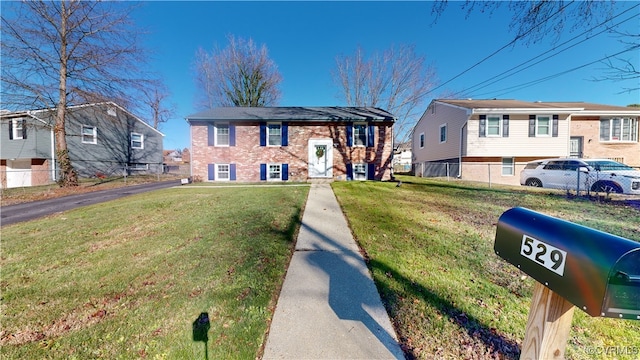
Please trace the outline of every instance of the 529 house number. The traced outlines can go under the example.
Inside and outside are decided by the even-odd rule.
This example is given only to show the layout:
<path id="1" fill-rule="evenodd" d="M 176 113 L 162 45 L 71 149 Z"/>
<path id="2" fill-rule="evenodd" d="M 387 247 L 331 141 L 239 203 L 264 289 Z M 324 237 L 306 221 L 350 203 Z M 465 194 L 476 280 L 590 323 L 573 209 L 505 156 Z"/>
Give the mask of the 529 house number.
<path id="1" fill-rule="evenodd" d="M 548 244 L 523 234 L 520 252 L 521 255 L 556 273 L 562 277 L 564 273 L 565 263 L 567 253 L 564 251 Z"/>

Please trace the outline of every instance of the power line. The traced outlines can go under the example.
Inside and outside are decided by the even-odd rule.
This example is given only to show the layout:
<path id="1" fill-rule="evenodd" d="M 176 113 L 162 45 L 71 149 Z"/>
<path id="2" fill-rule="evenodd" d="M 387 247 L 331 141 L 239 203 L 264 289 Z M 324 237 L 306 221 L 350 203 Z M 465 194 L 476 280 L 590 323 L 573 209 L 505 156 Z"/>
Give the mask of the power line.
<path id="1" fill-rule="evenodd" d="M 621 16 L 627 12 L 632 10 L 640 5 L 637 5 L 629 9 L 628 9 L 612 18 L 601 23 L 562 43 L 549 50 L 548 50 L 501 73 L 467 88 L 454 93 L 452 96 L 458 95 L 474 89 L 477 90 L 487 87 L 499 81 L 503 80 L 528 69 L 574 47 L 606 32 L 610 30 L 609 27 L 580 41 L 569 46 L 541 59 L 540 56 L 550 53 L 601 26 L 606 25 L 609 21 Z M 632 15 L 632 16 L 613 25 L 612 27 L 614 28 L 628 21 L 637 19 L 637 15 Z M 515 72 L 511 72 L 535 60 L 539 60 Z"/>
<path id="2" fill-rule="evenodd" d="M 463 71 L 452 78 L 430 90 L 423 95 L 426 95 L 440 88 L 454 80 L 463 75 L 494 56 L 517 41 L 524 37 L 543 24 L 562 12 L 566 8 L 573 3 L 573 1 L 563 6 L 554 13 L 545 19 L 534 25 L 530 29 L 523 33 L 518 35 L 512 40 L 508 43 L 484 58 Z"/>
<path id="3" fill-rule="evenodd" d="M 494 96 L 498 97 L 512 91 L 520 90 L 555 78 L 562 75 L 581 69 L 594 64 L 611 58 L 633 50 L 640 49 L 640 43 L 628 49 L 624 50 L 612 55 L 606 56 L 597 60 L 592 61 L 564 71 L 531 81 L 525 83 L 502 89 L 496 91 L 503 91 L 503 92 Z M 478 94 L 481 96 L 487 94 L 493 94 L 496 92 L 489 92 L 482 94 Z"/>

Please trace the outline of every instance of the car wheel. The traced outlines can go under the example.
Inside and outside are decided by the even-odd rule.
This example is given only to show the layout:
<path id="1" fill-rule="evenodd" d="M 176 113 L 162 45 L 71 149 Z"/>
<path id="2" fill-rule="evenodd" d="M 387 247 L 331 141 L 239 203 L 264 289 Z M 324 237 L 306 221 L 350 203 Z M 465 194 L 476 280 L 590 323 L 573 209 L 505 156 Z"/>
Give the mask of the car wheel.
<path id="1" fill-rule="evenodd" d="M 525 185 L 535 187 L 542 187 L 542 183 L 539 179 L 535 178 L 529 178 L 531 179 L 527 179 Z"/>
<path id="2" fill-rule="evenodd" d="M 617 184 L 610 182 L 602 181 L 598 181 L 600 182 L 597 182 L 593 185 L 591 190 L 595 192 L 614 193 L 623 193 L 623 191 L 621 187 Z"/>

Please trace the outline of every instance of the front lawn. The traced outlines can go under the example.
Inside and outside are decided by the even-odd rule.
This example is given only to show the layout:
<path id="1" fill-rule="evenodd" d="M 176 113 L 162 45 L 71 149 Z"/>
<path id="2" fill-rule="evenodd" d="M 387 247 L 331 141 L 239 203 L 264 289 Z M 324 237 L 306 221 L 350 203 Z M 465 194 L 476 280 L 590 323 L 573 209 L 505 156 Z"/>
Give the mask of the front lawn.
<path id="1" fill-rule="evenodd" d="M 495 358 L 518 359 L 524 334 L 534 281 L 493 253 L 496 221 L 503 212 L 513 207 L 520 206 L 635 240 L 640 240 L 640 211 L 634 208 L 590 201 L 578 198 L 568 199 L 560 194 L 515 188 L 489 188 L 481 184 L 441 181 L 410 177 L 399 177 L 403 182 L 399 188 L 395 183 L 371 182 L 335 182 L 332 186 L 358 242 L 368 257 L 368 265 L 409 357 L 420 359 L 491 359 Z M 621 359 L 636 359 L 640 350 L 640 321 L 594 318 L 576 309 L 567 349 L 568 359 L 616 358 Z"/>
<path id="2" fill-rule="evenodd" d="M 276 296 L 286 270 L 309 187 L 297 187 L 223 188 L 185 188 L 156 191 L 58 214 L 44 219 L 3 227 L 1 261 L 2 323 L 0 358 L 7 359 L 128 359 L 132 358 L 167 359 L 229 358 L 254 359 L 259 356 Z M 192 325 L 201 312 L 208 312 L 210 325 L 207 354 L 204 342 L 193 342 Z"/>

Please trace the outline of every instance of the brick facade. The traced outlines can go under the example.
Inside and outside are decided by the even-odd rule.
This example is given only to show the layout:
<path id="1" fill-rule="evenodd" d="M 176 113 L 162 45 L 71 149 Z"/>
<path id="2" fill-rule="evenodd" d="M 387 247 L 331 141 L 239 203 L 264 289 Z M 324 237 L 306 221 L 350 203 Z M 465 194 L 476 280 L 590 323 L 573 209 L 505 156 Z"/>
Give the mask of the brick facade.
<path id="1" fill-rule="evenodd" d="M 260 122 L 235 122 L 235 146 L 208 146 L 209 122 L 191 122 L 191 171 L 194 178 L 206 181 L 208 177 L 208 165 L 213 163 L 236 164 L 236 182 L 253 182 L 260 181 L 260 164 L 277 163 L 288 163 L 288 181 L 309 181 L 308 161 L 309 139 L 332 139 L 333 180 L 347 180 L 347 164 L 358 163 L 375 163 L 375 173 L 373 177 L 377 180 L 391 180 L 392 140 L 392 121 L 382 122 L 374 122 L 375 132 L 373 147 L 347 147 L 347 122 L 305 122 L 288 121 L 288 146 L 260 146 Z"/>
<path id="2" fill-rule="evenodd" d="M 632 142 L 614 141 L 604 142 L 600 140 L 600 117 L 574 116 L 571 122 L 571 136 L 580 136 L 583 140 L 583 158 L 611 158 L 634 167 L 640 167 L 640 142 Z"/>

